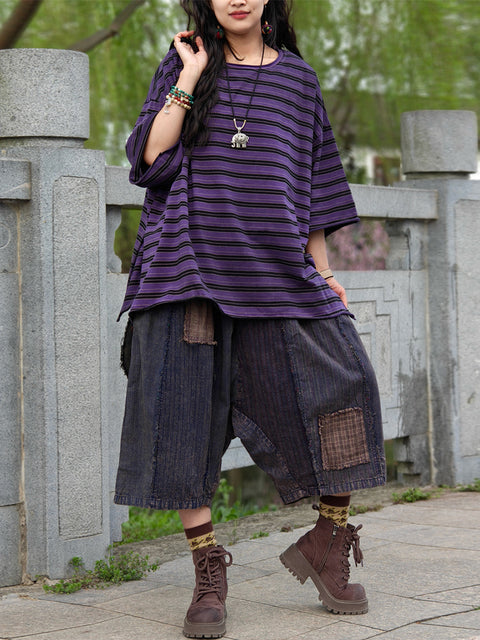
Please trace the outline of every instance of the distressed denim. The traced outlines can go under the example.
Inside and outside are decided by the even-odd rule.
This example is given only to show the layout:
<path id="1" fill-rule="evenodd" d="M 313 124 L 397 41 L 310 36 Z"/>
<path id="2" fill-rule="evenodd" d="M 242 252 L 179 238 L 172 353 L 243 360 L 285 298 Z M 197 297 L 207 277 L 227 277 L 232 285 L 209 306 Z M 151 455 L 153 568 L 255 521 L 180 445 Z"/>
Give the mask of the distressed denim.
<path id="1" fill-rule="evenodd" d="M 133 329 L 125 413 L 114 502 L 159 509 L 184 509 L 210 505 L 219 481 L 221 458 L 233 437 L 239 437 L 257 465 L 270 475 L 284 503 L 292 503 L 304 497 L 331 494 L 379 485 L 385 483 L 385 465 L 379 397 L 374 372 L 351 320 L 347 315 L 321 320 L 273 319 L 234 319 L 226 316 L 202 300 L 201 306 L 193 309 L 189 302 L 158 306 L 132 315 Z"/>

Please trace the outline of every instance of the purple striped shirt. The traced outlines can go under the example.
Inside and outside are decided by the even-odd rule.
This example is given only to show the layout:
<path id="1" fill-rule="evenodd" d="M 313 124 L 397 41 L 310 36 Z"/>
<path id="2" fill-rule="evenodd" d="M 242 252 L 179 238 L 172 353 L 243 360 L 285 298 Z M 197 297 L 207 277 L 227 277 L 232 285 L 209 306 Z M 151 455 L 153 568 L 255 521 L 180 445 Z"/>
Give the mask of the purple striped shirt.
<path id="1" fill-rule="evenodd" d="M 131 183 L 148 188 L 132 259 L 126 295 L 121 312 L 142 310 L 157 304 L 202 297 L 213 300 L 224 313 L 233 317 L 282 317 L 313 318 L 330 317 L 347 312 L 339 298 L 317 272 L 312 258 L 305 250 L 309 232 L 324 228 L 326 235 L 345 225 L 357 222 L 358 218 L 325 109 L 316 75 L 312 68 L 293 53 L 281 50 L 276 61 L 262 67 L 243 132 L 249 136 L 247 149 L 232 148 L 233 116 L 242 123 L 253 91 L 258 66 L 228 64 L 233 105 L 230 100 L 225 72 L 218 79 L 219 98 L 209 118 L 210 139 L 207 145 L 195 148 L 190 158 L 186 155 L 181 141 L 159 155 L 150 167 L 143 162 L 144 147 L 154 118 L 164 105 L 166 95 L 178 77 L 182 63 L 173 48 L 163 60 L 152 81 L 147 98 L 127 145 L 127 154 L 132 166 L 130 177 Z"/>

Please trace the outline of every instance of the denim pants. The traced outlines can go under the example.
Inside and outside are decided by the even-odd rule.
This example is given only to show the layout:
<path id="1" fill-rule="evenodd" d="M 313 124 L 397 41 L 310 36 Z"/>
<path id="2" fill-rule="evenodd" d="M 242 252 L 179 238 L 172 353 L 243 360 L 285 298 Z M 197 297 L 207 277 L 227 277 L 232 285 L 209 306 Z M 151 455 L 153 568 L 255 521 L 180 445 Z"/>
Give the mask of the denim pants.
<path id="1" fill-rule="evenodd" d="M 210 505 L 219 481 L 222 455 L 234 437 L 239 437 L 256 464 L 270 475 L 284 503 L 288 504 L 305 497 L 339 493 L 385 483 L 385 464 L 379 396 L 375 376 L 360 339 L 348 314 L 328 319 L 238 319 L 224 316 L 209 301 L 194 301 L 161 305 L 132 315 L 133 328 L 125 412 L 115 495 L 115 503 L 158 509 L 186 509 Z"/>

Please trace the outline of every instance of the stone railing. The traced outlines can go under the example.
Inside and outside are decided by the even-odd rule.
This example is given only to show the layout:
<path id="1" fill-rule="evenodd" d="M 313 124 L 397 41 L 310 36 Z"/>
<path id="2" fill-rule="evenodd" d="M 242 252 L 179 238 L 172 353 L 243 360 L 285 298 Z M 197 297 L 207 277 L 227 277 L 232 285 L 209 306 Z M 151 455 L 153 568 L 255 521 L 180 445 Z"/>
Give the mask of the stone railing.
<path id="1" fill-rule="evenodd" d="M 127 282 L 112 246 L 122 207 L 141 207 L 143 191 L 128 184 L 127 169 L 106 166 L 103 152 L 82 148 L 89 134 L 88 57 L 81 53 L 55 50 L 0 50 L 0 293 L 0 347 L 3 383 L 0 394 L 0 586 L 19 583 L 38 574 L 63 577 L 72 556 L 81 556 L 88 566 L 101 557 L 109 544 L 120 537 L 120 523 L 127 518 L 127 509 L 112 504 L 126 381 L 119 367 L 119 346 L 124 324 L 115 322 Z M 407 180 L 392 188 L 352 185 L 360 216 L 386 220 L 391 248 L 385 271 L 341 273 L 358 328 L 376 368 L 381 389 L 386 438 L 394 440 L 401 478 L 410 483 L 462 483 L 480 476 L 479 420 L 480 398 L 480 326 L 474 315 L 480 305 L 479 254 L 476 244 L 480 229 L 480 183 L 468 179 L 477 169 L 477 127 L 473 112 L 409 112 L 402 117 L 402 158 Z M 249 457 L 236 440 L 224 458 L 225 469 L 251 464 Z"/>

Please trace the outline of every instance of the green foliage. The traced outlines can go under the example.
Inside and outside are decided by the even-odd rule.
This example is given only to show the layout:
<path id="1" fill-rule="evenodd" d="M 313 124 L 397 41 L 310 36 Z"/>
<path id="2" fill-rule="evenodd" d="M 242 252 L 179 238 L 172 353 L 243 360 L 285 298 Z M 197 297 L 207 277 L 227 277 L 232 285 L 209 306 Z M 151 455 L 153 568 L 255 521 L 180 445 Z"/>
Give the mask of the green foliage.
<path id="1" fill-rule="evenodd" d="M 378 511 L 382 509 L 382 505 L 377 504 L 379 505 L 366 506 L 368 505 L 351 505 L 349 509 L 349 515 L 352 516 L 365 513 L 372 511 Z"/>
<path id="2" fill-rule="evenodd" d="M 421 500 L 426 500 L 431 498 L 431 492 L 425 492 L 418 488 L 411 488 L 400 494 L 392 493 L 392 497 L 395 504 L 406 503 L 404 502 L 411 503 Z"/>
<path id="3" fill-rule="evenodd" d="M 445 109 L 468 108 L 479 111 L 480 82 L 479 53 L 480 4 L 474 0 L 341 0 L 295 0 L 295 24 L 302 53 L 319 75 L 333 127 L 341 146 L 348 150 L 353 144 L 364 145 L 378 149 L 399 148 L 399 116 L 403 111 L 419 109 Z"/>
<path id="4" fill-rule="evenodd" d="M 269 536 L 269 533 L 264 531 L 258 531 L 253 534 L 250 539 L 256 539 Z"/>
<path id="5" fill-rule="evenodd" d="M 459 485 L 457 488 L 458 491 L 465 492 L 480 492 L 480 478 L 475 478 L 473 483 L 464 485 Z"/>
<path id="6" fill-rule="evenodd" d="M 143 557 L 132 552 L 116 556 L 110 555 L 106 559 L 97 561 L 94 570 L 86 570 L 83 561 L 80 557 L 73 557 L 69 563 L 73 569 L 73 576 L 69 579 L 59 581 L 53 585 L 44 585 L 44 591 L 55 593 L 73 593 L 83 588 L 103 588 L 113 584 L 120 584 L 124 582 L 141 579 L 146 573 L 157 569 L 158 564 L 148 564 L 148 556 Z"/>
<path id="7" fill-rule="evenodd" d="M 176 511 L 162 511 L 150 509 L 145 509 L 137 507 L 130 507 L 129 512 L 129 520 L 122 524 L 122 544 L 144 540 L 154 539 L 161 536 L 180 533 L 183 529 L 180 519 Z"/>
<path id="8" fill-rule="evenodd" d="M 129 514 L 129 521 L 122 525 L 123 538 L 121 544 L 142 540 L 153 539 L 163 536 L 181 532 L 183 528 L 177 511 L 163 511 L 130 507 Z M 260 508 L 256 505 L 242 504 L 239 499 L 230 505 L 233 488 L 226 479 L 222 478 L 212 503 L 212 520 L 213 524 L 235 520 L 241 517 L 276 509 L 272 506 L 267 506 Z"/>
<path id="9" fill-rule="evenodd" d="M 141 211 L 137 210 L 132 210 L 122 209 L 122 213 L 121 222 L 116 231 L 114 245 L 115 254 L 121 258 L 122 262 L 122 272 L 127 273 L 129 269 L 139 223 Z"/>
<path id="10" fill-rule="evenodd" d="M 369 507 L 365 505 L 351 505 L 349 509 L 349 515 L 352 516 L 365 513 L 369 511 Z"/>

